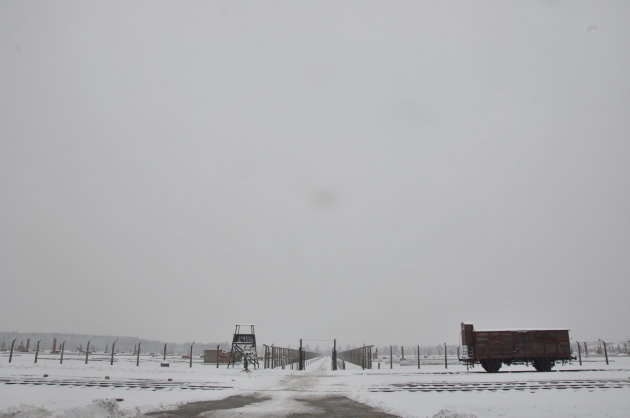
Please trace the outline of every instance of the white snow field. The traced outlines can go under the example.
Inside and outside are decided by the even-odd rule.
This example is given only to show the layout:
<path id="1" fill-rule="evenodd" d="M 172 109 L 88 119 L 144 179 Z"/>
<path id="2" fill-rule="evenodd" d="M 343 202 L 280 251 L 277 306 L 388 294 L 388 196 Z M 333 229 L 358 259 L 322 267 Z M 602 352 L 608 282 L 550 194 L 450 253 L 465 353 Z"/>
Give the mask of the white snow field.
<path id="1" fill-rule="evenodd" d="M 138 368 L 134 357 L 118 355 L 113 367 L 103 355 L 86 365 L 79 354 L 66 354 L 63 364 L 59 364 L 59 356 L 43 355 L 35 365 L 33 353 L 16 353 L 11 364 L 4 352 L 0 357 L 0 417 L 139 417 L 148 412 L 171 409 L 188 402 L 216 400 L 235 395 L 254 395 L 266 400 L 233 409 L 225 410 L 225 414 L 200 416 L 285 416 L 296 413 L 317 415 L 318 411 L 300 400 L 336 396 L 344 396 L 391 414 L 406 417 L 470 418 L 477 417 L 630 417 L 630 357 L 613 357 L 608 366 L 601 357 L 590 357 L 581 366 L 576 362 L 555 368 L 551 373 L 539 373 L 525 366 L 502 367 L 500 374 L 487 374 L 479 367 L 469 370 L 458 364 L 441 365 L 401 366 L 394 364 L 393 370 L 383 361 L 379 370 L 376 360 L 371 371 L 348 364 L 346 370 L 330 371 L 330 357 L 315 360 L 304 372 L 287 369 L 258 369 L 250 373 L 235 369 L 203 364 L 196 359 L 191 369 L 186 361 L 171 359 L 169 367 L 160 367 L 161 358 L 142 356 Z"/>

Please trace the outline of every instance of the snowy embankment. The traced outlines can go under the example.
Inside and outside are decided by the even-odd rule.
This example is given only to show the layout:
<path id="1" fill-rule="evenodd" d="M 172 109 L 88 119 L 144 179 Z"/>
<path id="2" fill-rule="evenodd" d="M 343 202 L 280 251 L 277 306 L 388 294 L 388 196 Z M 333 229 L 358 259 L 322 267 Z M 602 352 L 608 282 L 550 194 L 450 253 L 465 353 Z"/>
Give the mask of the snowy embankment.
<path id="1" fill-rule="evenodd" d="M 300 399 L 334 396 L 345 396 L 396 415 L 412 417 L 533 417 L 577 416 L 582 417 L 625 417 L 630 409 L 630 357 L 615 357 L 607 367 L 602 358 L 592 358 L 581 366 L 574 364 L 558 367 L 552 373 L 538 373 L 524 366 L 504 367 L 499 374 L 488 374 L 477 368 L 467 371 L 465 367 L 451 364 L 448 369 L 438 365 L 405 366 L 381 364 L 381 369 L 364 370 L 349 364 L 346 370 L 330 371 L 330 358 L 324 358 L 309 365 L 306 372 L 288 369 L 256 370 L 250 373 L 195 362 L 190 369 L 187 362 L 171 361 L 169 367 L 160 367 L 161 359 L 141 357 L 140 366 L 136 367 L 135 358 L 119 356 L 113 367 L 104 359 L 85 365 L 80 357 L 69 355 L 60 365 L 57 357 L 43 357 L 34 365 L 32 354 L 19 354 L 10 365 L 6 356 L 0 356 L 0 417 L 134 417 L 150 411 L 169 409 L 185 402 L 220 399 L 235 395 L 258 395 L 267 400 L 233 411 L 248 416 L 282 416 L 292 412 L 305 411 Z"/>
<path id="2" fill-rule="evenodd" d="M 503 367 L 500 374 L 485 373 L 481 367 L 467 370 L 465 366 L 451 365 L 445 370 L 443 366 L 421 366 L 420 370 L 411 366 L 389 368 L 389 364 L 381 363 L 382 370 L 357 370 L 337 379 L 337 384 L 355 388 L 347 394 L 352 399 L 398 415 L 412 417 L 455 417 L 459 418 L 478 417 L 544 417 L 555 418 L 561 416 L 584 417 L 627 417 L 630 409 L 630 357 L 616 357 L 606 366 L 603 357 L 584 362 L 581 367 L 576 363 L 555 367 L 552 373 L 536 373 L 532 367 L 521 366 Z"/>
<path id="3" fill-rule="evenodd" d="M 67 356 L 62 365 L 57 358 L 40 358 L 37 364 L 33 364 L 33 354 L 16 355 L 10 365 L 5 355 L 0 358 L 0 378 L 43 378 L 39 380 L 79 380 L 87 385 L 68 386 L 39 384 L 29 385 L 14 384 L 10 385 L 0 383 L 0 415 L 36 417 L 52 416 L 67 417 L 136 416 L 151 410 L 169 408 L 183 402 L 218 399 L 247 392 L 261 386 L 273 386 L 280 377 L 279 373 L 244 373 L 237 369 L 227 369 L 223 364 L 220 368 L 195 361 L 191 369 L 187 361 L 169 361 L 169 367 L 161 367 L 162 358 L 141 357 L 140 365 L 136 367 L 135 358 L 119 356 L 112 366 L 106 361 L 90 361 L 86 366 L 79 356 Z M 195 390 L 177 387 L 179 382 L 216 385 L 229 388 L 214 390 Z M 134 387 L 127 383 L 145 382 L 175 384 L 172 388 L 163 389 Z M 93 383 L 104 383 L 108 387 L 86 386 Z"/>

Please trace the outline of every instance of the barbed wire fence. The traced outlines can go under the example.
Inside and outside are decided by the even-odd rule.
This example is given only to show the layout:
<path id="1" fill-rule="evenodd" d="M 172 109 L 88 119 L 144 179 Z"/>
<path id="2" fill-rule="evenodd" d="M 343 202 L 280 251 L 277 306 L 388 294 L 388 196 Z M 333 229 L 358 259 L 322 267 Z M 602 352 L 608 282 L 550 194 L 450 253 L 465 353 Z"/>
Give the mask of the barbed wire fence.
<path id="1" fill-rule="evenodd" d="M 364 346 L 344 351 L 337 354 L 337 358 L 342 360 L 342 368 L 345 369 L 345 362 L 351 363 L 361 367 L 363 369 L 372 369 L 372 350 L 374 346 L 370 345 Z"/>
<path id="2" fill-rule="evenodd" d="M 128 338 L 124 340 L 112 339 L 106 342 L 104 338 L 85 340 L 47 337 L 42 338 L 36 335 L 23 338 L 19 335 L 8 335 L 4 333 L 5 340 L 0 340 L 0 359 L 11 363 L 16 356 L 32 356 L 31 362 L 52 361 L 62 363 L 80 361 L 84 363 L 101 362 L 113 365 L 119 362 L 132 362 L 139 366 L 141 361 L 161 361 L 166 365 L 174 363 L 185 363 L 191 368 L 193 364 L 193 356 L 199 362 L 197 356 L 208 344 L 181 343 L 177 344 L 165 343 Z M 337 352 L 337 340 L 324 340 L 310 339 L 306 341 L 324 341 L 332 343 L 331 364 L 332 370 L 345 369 L 345 363 L 349 362 L 365 369 L 384 366 L 390 368 L 396 365 L 414 366 L 443 364 L 446 368 L 453 363 L 457 364 L 459 346 L 439 344 L 422 346 L 406 346 L 402 345 L 380 346 L 369 345 Z M 585 362 L 599 362 L 604 361 L 608 364 L 616 357 L 630 355 L 630 341 L 615 342 L 602 340 L 594 341 L 571 341 L 572 354 L 580 365 Z M 286 368 L 302 370 L 315 359 L 323 356 L 319 352 L 265 345 L 263 357 L 265 368 Z M 216 348 L 227 348 L 229 344 L 221 343 Z"/>
<path id="3" fill-rule="evenodd" d="M 263 343 L 264 349 L 263 365 L 265 369 L 272 369 L 280 367 L 283 369 L 287 368 L 301 370 L 305 370 L 307 365 L 311 363 L 313 360 L 323 356 L 319 353 L 304 350 L 300 345 L 300 349 L 294 349 L 286 347 L 270 346 Z"/>

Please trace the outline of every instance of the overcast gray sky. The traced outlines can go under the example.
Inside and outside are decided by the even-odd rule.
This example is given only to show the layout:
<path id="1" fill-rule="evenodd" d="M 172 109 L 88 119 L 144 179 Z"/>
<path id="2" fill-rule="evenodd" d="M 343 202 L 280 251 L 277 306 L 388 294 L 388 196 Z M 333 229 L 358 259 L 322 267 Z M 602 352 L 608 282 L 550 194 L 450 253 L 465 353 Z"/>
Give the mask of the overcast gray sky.
<path id="1" fill-rule="evenodd" d="M 630 339 L 630 2 L 622 1 L 99 1 L 1 1 L 0 7 L 0 329 L 130 335 L 167 340 L 228 340 L 235 321 L 256 322 L 262 342 L 294 343 L 297 338 L 337 338 L 344 343 L 414 344 L 457 343 L 460 321 L 472 321 L 478 328 L 569 327 L 575 339 Z"/>

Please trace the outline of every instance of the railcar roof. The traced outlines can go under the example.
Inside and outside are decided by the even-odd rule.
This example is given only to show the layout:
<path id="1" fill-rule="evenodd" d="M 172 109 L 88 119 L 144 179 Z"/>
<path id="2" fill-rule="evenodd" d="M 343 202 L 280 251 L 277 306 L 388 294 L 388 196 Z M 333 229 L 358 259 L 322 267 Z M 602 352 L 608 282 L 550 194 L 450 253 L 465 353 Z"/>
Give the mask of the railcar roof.
<path id="1" fill-rule="evenodd" d="M 499 329 L 474 329 L 475 332 L 495 332 L 518 331 L 569 331 L 569 328 L 564 328 L 560 327 L 562 328 L 521 328 Z"/>

